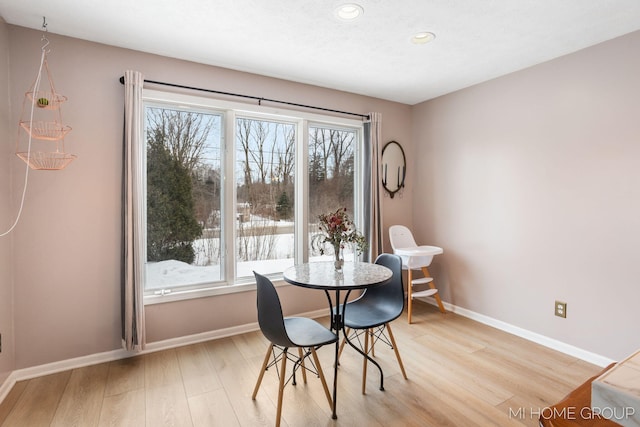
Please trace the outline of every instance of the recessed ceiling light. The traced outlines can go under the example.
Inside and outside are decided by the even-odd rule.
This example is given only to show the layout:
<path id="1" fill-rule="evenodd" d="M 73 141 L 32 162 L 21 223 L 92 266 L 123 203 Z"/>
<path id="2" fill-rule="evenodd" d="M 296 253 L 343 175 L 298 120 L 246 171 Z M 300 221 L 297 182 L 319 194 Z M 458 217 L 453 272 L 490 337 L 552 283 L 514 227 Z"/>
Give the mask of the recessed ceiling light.
<path id="1" fill-rule="evenodd" d="M 362 7 L 357 4 L 352 3 L 348 4 L 344 4 L 336 8 L 334 12 L 336 17 L 342 20 L 347 20 L 345 21 L 353 20 L 357 18 L 362 15 L 364 11 Z"/>
<path id="2" fill-rule="evenodd" d="M 435 34 L 430 32 L 420 32 L 416 34 L 411 38 L 411 42 L 415 44 L 425 44 L 430 42 L 435 39 Z"/>

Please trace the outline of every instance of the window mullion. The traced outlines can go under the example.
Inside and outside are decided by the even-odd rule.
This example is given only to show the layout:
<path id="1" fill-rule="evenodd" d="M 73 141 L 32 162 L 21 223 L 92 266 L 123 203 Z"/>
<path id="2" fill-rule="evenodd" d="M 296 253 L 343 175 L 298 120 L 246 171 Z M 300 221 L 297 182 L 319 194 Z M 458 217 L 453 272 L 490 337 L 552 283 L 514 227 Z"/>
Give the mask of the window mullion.
<path id="1" fill-rule="evenodd" d="M 296 147 L 295 176 L 295 186 L 294 190 L 295 198 L 294 204 L 295 208 L 295 263 L 297 264 L 308 261 L 309 236 L 308 229 L 308 218 L 309 214 L 308 203 L 308 158 L 309 150 L 308 146 L 309 134 L 309 124 L 307 120 L 301 120 L 298 124 Z"/>
<path id="2" fill-rule="evenodd" d="M 224 266 L 223 272 L 224 278 L 228 284 L 234 284 L 237 276 L 236 269 L 235 255 L 237 251 L 236 244 L 236 232 L 235 228 L 236 214 L 237 209 L 236 205 L 235 164 L 236 158 L 235 141 L 236 123 L 235 125 L 236 116 L 234 111 L 227 111 L 225 115 L 224 136 L 223 165 L 223 182 L 222 186 L 223 192 L 223 222 L 224 226 L 221 234 L 224 236 L 224 248 L 222 265 Z"/>

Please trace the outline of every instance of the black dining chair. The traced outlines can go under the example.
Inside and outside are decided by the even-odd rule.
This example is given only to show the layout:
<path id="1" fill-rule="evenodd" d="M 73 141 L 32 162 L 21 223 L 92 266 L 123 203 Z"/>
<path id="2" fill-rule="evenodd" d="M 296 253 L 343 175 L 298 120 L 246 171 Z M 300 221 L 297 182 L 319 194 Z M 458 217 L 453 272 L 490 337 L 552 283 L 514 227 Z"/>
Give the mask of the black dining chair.
<path id="1" fill-rule="evenodd" d="M 269 278 L 254 272 L 257 286 L 257 302 L 258 322 L 263 335 L 270 341 L 258 379 L 253 392 L 252 399 L 255 400 L 265 372 L 270 367 L 275 366 L 279 376 L 279 384 L 276 423 L 276 427 L 280 425 L 284 387 L 292 380 L 292 384 L 296 386 L 296 370 L 302 368 L 303 381 L 306 383 L 306 370 L 315 373 L 320 379 L 330 407 L 332 409 L 332 400 L 317 356 L 316 349 L 323 345 L 337 342 L 337 335 L 313 319 L 301 317 L 284 317 L 280 301 L 274 285 Z M 291 375 L 287 379 L 286 368 L 287 359 L 294 363 Z M 298 356 L 296 357 L 289 352 L 289 348 L 298 348 Z M 313 359 L 311 366 L 305 365 L 305 361 L 311 355 Z"/>
<path id="2" fill-rule="evenodd" d="M 390 282 L 384 285 L 366 289 L 360 297 L 346 304 L 344 311 L 344 323 L 346 330 L 345 334 L 353 341 L 359 342 L 364 353 L 374 355 L 374 344 L 379 341 L 388 344 L 394 351 L 404 379 L 408 379 L 393 334 L 390 323 L 401 315 L 404 309 L 404 290 L 402 278 L 402 260 L 398 255 L 388 254 L 381 254 L 376 258 L 375 263 L 389 268 L 392 272 L 392 277 Z M 363 357 L 363 368 L 362 393 L 365 394 L 367 363 L 368 359 Z M 341 353 L 345 343 L 344 338 L 339 349 Z"/>

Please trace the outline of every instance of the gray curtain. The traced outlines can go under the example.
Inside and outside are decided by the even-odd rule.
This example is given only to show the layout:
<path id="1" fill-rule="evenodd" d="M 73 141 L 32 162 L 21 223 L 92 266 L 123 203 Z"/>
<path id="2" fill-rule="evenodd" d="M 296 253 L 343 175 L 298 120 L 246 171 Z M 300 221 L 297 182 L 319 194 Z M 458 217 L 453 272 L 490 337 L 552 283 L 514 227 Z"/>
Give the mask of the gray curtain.
<path id="1" fill-rule="evenodd" d="M 122 344 L 125 349 L 139 351 L 145 348 L 145 331 L 143 295 L 144 291 L 144 265 L 143 261 L 145 251 L 142 231 L 144 226 L 144 204 L 143 191 L 145 174 L 141 167 L 145 146 L 143 142 L 143 111 L 142 96 L 144 79 L 140 72 L 127 70 L 124 75 L 125 99 L 124 111 L 123 172 L 123 187 L 122 191 L 123 203 L 123 213 L 122 224 L 123 228 L 122 245 L 122 293 L 121 297 L 122 311 Z"/>
<path id="2" fill-rule="evenodd" d="M 364 193 L 365 221 L 365 236 L 368 240 L 369 244 L 368 257 L 365 261 L 374 261 L 378 255 L 384 252 L 382 230 L 382 214 L 380 192 L 380 168 L 379 164 L 380 158 L 381 123 L 382 114 L 373 112 L 369 114 L 369 119 L 364 125 L 365 161 Z"/>

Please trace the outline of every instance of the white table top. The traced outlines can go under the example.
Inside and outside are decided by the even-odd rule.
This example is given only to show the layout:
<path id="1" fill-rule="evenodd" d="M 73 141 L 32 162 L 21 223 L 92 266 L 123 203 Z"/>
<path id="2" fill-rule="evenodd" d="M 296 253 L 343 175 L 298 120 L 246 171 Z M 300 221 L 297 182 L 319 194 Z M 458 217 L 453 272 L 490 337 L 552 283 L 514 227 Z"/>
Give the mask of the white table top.
<path id="1" fill-rule="evenodd" d="M 392 271 L 388 268 L 384 266 L 372 263 L 362 262 L 345 262 L 341 271 L 336 273 L 333 261 L 329 262 L 314 262 L 297 265 L 290 267 L 283 272 L 283 279 L 289 283 L 299 286 L 317 289 L 330 290 L 337 290 L 362 289 L 386 283 L 392 278 Z"/>

